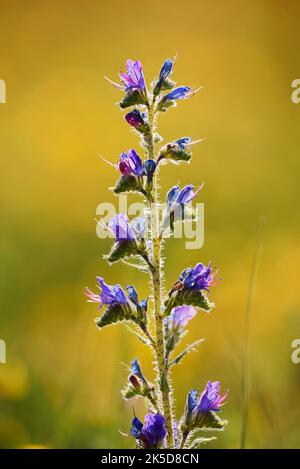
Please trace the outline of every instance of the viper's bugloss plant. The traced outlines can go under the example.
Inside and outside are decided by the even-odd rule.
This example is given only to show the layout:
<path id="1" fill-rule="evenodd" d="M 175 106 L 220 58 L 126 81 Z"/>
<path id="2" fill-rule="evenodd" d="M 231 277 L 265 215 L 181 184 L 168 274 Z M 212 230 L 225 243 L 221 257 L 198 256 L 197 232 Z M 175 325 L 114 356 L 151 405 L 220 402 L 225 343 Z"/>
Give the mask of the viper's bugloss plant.
<path id="1" fill-rule="evenodd" d="M 149 217 L 140 217 L 130 221 L 125 213 L 117 214 L 106 224 L 99 222 L 115 237 L 110 253 L 104 257 L 110 264 L 120 260 L 149 274 L 152 285 L 151 300 L 140 300 L 134 285 L 127 285 L 125 290 L 119 284 L 107 285 L 102 277 L 97 277 L 99 293 L 86 288 L 87 301 L 98 303 L 102 314 L 95 322 L 99 328 L 121 321 L 151 350 L 155 361 L 155 380 L 153 385 L 144 374 L 138 360 L 134 358 L 129 367 L 128 381 L 121 392 L 125 400 L 140 397 L 144 399 L 148 411 L 142 421 L 134 415 L 129 432 L 134 439 L 138 448 L 198 448 L 202 443 L 216 438 L 199 437 L 199 432 L 223 430 L 227 422 L 219 417 L 219 412 L 227 397 L 227 393 L 220 395 L 220 382 L 208 382 L 201 395 L 196 389 L 188 392 L 185 408 L 178 416 L 173 399 L 173 387 L 171 381 L 171 369 L 183 360 L 186 355 L 197 347 L 204 339 L 199 339 L 176 355 L 175 351 L 178 344 L 186 334 L 188 324 L 200 310 L 210 312 L 214 305 L 208 298 L 210 288 L 216 284 L 217 271 L 213 271 L 210 262 L 207 266 L 199 262 L 193 267 L 188 267 L 176 278 L 168 294 L 164 296 L 162 285 L 163 277 L 162 248 L 166 232 L 172 234 L 176 222 L 185 222 L 192 201 L 198 194 L 203 184 L 196 188 L 191 184 L 181 188 L 177 185 L 170 188 L 166 195 L 166 202 L 163 214 L 159 215 L 158 175 L 161 164 L 170 162 L 190 161 L 192 154 L 192 145 L 198 142 L 189 137 L 181 137 L 164 145 L 156 127 L 158 115 L 176 105 L 177 101 L 192 97 L 196 91 L 187 86 L 175 87 L 176 83 L 170 79 L 175 61 L 168 58 L 162 66 L 159 75 L 149 89 L 145 81 L 142 64 L 138 61 L 127 60 L 126 71 L 120 73 L 120 83 L 110 82 L 123 93 L 119 104 L 122 109 L 132 108 L 125 116 L 125 120 L 141 138 L 142 157 L 133 148 L 123 152 L 114 164 L 120 175 L 113 189 L 116 195 L 127 192 L 138 192 L 148 206 Z M 136 264 L 125 260 L 130 257 L 136 257 Z"/>

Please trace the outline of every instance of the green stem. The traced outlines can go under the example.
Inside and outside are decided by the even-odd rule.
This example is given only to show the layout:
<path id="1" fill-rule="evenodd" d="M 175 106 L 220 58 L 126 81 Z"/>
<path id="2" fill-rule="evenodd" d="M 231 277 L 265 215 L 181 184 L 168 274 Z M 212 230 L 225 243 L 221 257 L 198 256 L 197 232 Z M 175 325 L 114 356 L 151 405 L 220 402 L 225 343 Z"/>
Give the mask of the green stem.
<path id="1" fill-rule="evenodd" d="M 170 392 L 167 380 L 167 370 L 165 364 L 165 359 L 163 321 L 163 317 L 161 309 L 161 240 L 159 234 L 159 222 L 157 206 L 158 202 L 157 185 L 157 174 L 155 171 L 153 179 L 153 201 L 150 205 L 151 221 L 152 255 L 153 253 L 152 266 L 153 264 L 152 277 L 154 303 L 156 342 L 156 357 L 159 377 L 158 378 L 164 415 L 166 421 L 167 437 L 167 444 L 168 448 L 173 448 L 174 444 L 170 396 Z M 154 159 L 154 100 L 152 104 L 149 108 L 149 117 L 150 137 L 148 145 L 148 155 L 149 159 Z"/>
<path id="2" fill-rule="evenodd" d="M 184 449 L 186 442 L 187 439 L 189 434 L 189 431 L 187 431 L 183 434 L 179 449 Z"/>

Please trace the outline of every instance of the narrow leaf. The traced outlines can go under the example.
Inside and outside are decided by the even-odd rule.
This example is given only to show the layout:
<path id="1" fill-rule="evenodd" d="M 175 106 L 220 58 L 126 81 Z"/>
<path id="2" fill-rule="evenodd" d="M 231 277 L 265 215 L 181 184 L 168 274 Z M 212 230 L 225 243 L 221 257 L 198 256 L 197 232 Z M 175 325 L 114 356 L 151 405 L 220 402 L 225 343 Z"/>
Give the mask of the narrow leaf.
<path id="1" fill-rule="evenodd" d="M 199 339 L 190 345 L 174 359 L 170 362 L 169 367 L 171 367 L 181 362 L 181 361 L 187 354 L 196 349 L 196 348 L 200 343 L 204 342 L 205 339 Z"/>
<path id="2" fill-rule="evenodd" d="M 196 449 L 200 447 L 202 445 L 217 439 L 216 437 L 212 437 L 208 438 L 202 437 L 204 438 L 200 437 L 202 438 L 198 438 L 191 442 L 191 444 L 189 444 L 188 449 Z"/>

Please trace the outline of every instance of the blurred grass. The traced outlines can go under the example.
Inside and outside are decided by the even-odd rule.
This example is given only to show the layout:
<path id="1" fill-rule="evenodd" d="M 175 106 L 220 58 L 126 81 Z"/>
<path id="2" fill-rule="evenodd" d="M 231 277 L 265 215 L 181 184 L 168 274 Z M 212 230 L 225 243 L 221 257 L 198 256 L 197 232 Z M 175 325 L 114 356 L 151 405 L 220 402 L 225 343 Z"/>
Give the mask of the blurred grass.
<path id="1" fill-rule="evenodd" d="M 231 422 L 214 445 L 218 447 L 238 447 L 240 439 L 241 369 L 243 322 L 256 228 L 262 214 L 268 219 L 253 308 L 256 314 L 252 324 L 252 388 L 249 410 L 248 447 L 299 447 L 299 369 L 290 361 L 290 344 L 300 331 L 298 273 L 300 254 L 298 207 L 299 193 L 299 106 L 290 103 L 290 83 L 298 75 L 299 53 L 297 49 L 299 2 L 243 1 L 214 2 L 187 0 L 184 10 L 172 2 L 153 1 L 146 12 L 136 0 L 128 4 L 94 0 L 80 1 L 5 1 L 1 3 L 0 30 L 1 77 L 7 84 L 7 103 L 0 106 L 0 136 L 2 160 L 1 201 L 1 257 L 3 274 L 1 300 L 0 335 L 7 343 L 7 365 L 0 365 L 0 447 L 19 447 L 34 445 L 52 447 L 125 447 L 131 444 L 117 430 L 127 431 L 132 414 L 131 406 L 121 402 L 119 390 L 127 375 L 122 364 L 138 355 L 148 376 L 153 379 L 152 365 L 145 350 L 125 330 L 116 327 L 100 332 L 95 327 L 96 308 L 85 303 L 82 292 L 85 285 L 94 286 L 97 273 L 103 275 L 108 282 L 134 283 L 143 298 L 148 294 L 148 285 L 138 273 L 121 265 L 109 268 L 100 257 L 108 250 L 110 242 L 96 239 L 94 218 L 96 207 L 102 201 L 117 201 L 107 188 L 115 182 L 116 172 L 98 159 L 99 152 L 114 161 L 123 149 L 138 146 L 136 137 L 131 133 L 115 103 L 120 95 L 103 80 L 103 74 L 114 79 L 128 57 L 141 58 L 149 81 L 157 73 L 163 59 L 179 51 L 174 78 L 180 83 L 205 87 L 193 98 L 160 117 L 160 131 L 166 140 L 188 135 L 207 138 L 195 151 L 191 165 L 163 167 L 161 172 L 162 196 L 175 183 L 206 182 L 199 201 L 205 202 L 205 245 L 201 251 L 185 251 L 183 240 L 172 240 L 166 244 L 166 286 L 170 285 L 185 266 L 210 260 L 220 268 L 224 280 L 210 294 L 218 306 L 211 315 L 200 314 L 194 320 L 187 342 L 206 337 L 205 343 L 173 372 L 178 410 L 183 409 L 186 394 L 191 387 L 203 387 L 207 379 L 221 379 L 224 388 L 230 388 L 230 400 L 223 413 Z M 135 402 L 136 413 L 144 413 L 143 404 Z"/>

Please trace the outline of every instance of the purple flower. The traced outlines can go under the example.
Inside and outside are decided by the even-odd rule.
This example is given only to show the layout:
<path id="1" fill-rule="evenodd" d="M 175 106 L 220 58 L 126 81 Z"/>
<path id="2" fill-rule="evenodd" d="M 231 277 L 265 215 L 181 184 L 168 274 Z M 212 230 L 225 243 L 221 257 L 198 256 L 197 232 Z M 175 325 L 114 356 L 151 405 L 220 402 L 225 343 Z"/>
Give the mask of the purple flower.
<path id="1" fill-rule="evenodd" d="M 225 421 L 222 422 L 219 418 L 214 415 L 213 412 L 218 412 L 226 400 L 228 393 L 225 393 L 222 397 L 220 394 L 220 384 L 218 381 L 214 382 L 209 381 L 207 384 L 205 389 L 199 399 L 197 390 L 190 390 L 187 397 L 184 416 L 181 427 L 182 432 L 188 434 L 194 428 L 199 428 L 222 429 L 226 423 Z"/>
<path id="2" fill-rule="evenodd" d="M 137 176 L 141 176 L 143 172 L 143 164 L 141 159 L 135 150 L 131 149 L 127 152 L 128 153 L 124 152 L 120 155 L 119 168 L 120 171 L 123 176 L 133 175 Z"/>
<path id="3" fill-rule="evenodd" d="M 203 290 L 208 290 L 210 286 L 214 286 L 216 282 L 216 277 L 217 271 L 212 272 L 212 271 L 210 262 L 207 267 L 203 263 L 199 263 L 193 268 L 188 268 L 183 271 L 179 279 L 179 280 L 183 286 L 189 289 L 198 290 L 196 291 Z"/>
<path id="4" fill-rule="evenodd" d="M 186 86 L 184 87 L 180 87 L 176 88 L 169 93 L 163 97 L 163 101 L 167 101 L 167 100 L 171 101 L 172 100 L 183 99 L 187 98 L 193 94 L 193 92 L 190 87 Z"/>
<path id="5" fill-rule="evenodd" d="M 115 236 L 116 237 L 116 241 L 125 241 L 123 240 L 131 241 L 135 239 L 133 232 L 129 224 L 128 217 L 123 213 L 121 214 L 115 214 L 108 224 L 108 227 Z"/>
<path id="6" fill-rule="evenodd" d="M 118 284 L 114 285 L 109 285 L 105 283 L 103 278 L 97 276 L 97 280 L 99 284 L 99 288 L 102 290 L 100 294 L 93 293 L 89 288 L 86 288 L 85 293 L 88 299 L 88 302 L 94 302 L 99 303 L 99 309 L 104 305 L 123 305 L 127 304 L 127 300 L 124 292 L 122 288 Z"/>
<path id="7" fill-rule="evenodd" d="M 134 61 L 129 59 L 126 63 L 126 72 L 120 73 L 120 78 L 124 85 L 125 91 L 136 90 L 145 90 L 145 82 L 143 73 L 142 64 L 138 61 Z"/>
<path id="8" fill-rule="evenodd" d="M 193 410 L 196 414 L 212 411 L 220 411 L 221 406 L 227 398 L 228 394 L 229 393 L 225 393 L 222 397 L 220 394 L 220 382 L 218 381 L 213 382 L 209 381 L 208 382 L 205 389 L 201 395 L 196 405 Z"/>
<path id="9" fill-rule="evenodd" d="M 190 305 L 184 305 L 173 308 L 170 315 L 166 319 L 165 317 L 165 322 L 167 325 L 169 330 L 172 330 L 179 333 L 183 331 L 183 330 L 191 319 L 195 316 L 196 312 L 196 310 Z"/>
<path id="10" fill-rule="evenodd" d="M 145 119 L 145 115 L 138 110 L 136 109 L 133 110 L 125 115 L 125 118 L 128 123 L 128 124 L 137 129 L 141 129 L 146 124 Z"/>
<path id="11" fill-rule="evenodd" d="M 202 188 L 203 184 L 195 191 L 194 190 L 194 186 L 192 185 L 188 185 L 180 189 L 179 186 L 173 186 L 169 191 L 167 194 L 167 204 L 170 211 L 180 204 L 186 204 L 192 201 L 194 198 Z"/>
<path id="12" fill-rule="evenodd" d="M 130 433 L 135 439 L 139 440 L 140 443 L 144 448 L 151 449 L 159 448 L 162 444 L 167 432 L 166 431 L 166 424 L 165 419 L 162 415 L 158 414 L 154 414 L 148 413 L 144 418 L 144 424 L 136 417 L 133 419 L 131 428 Z"/>

